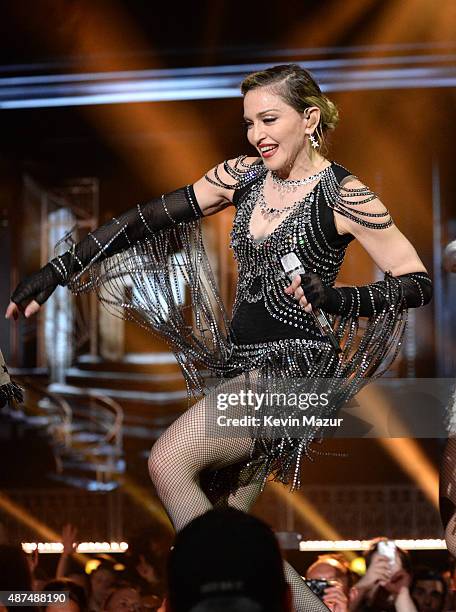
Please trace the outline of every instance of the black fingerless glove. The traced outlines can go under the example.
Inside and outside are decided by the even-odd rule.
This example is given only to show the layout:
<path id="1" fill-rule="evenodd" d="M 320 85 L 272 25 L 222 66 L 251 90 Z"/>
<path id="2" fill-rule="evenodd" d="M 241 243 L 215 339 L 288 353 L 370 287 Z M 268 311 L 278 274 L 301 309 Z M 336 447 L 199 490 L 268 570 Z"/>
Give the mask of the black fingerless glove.
<path id="1" fill-rule="evenodd" d="M 301 286 L 307 300 L 315 308 L 320 308 L 328 313 L 348 316 L 352 315 L 369 317 L 381 311 L 387 303 L 387 294 L 385 280 L 364 286 L 350 287 L 325 287 L 316 273 L 308 273 L 301 276 Z M 422 306 L 430 302 L 433 292 L 431 279 L 426 272 L 415 272 L 395 277 L 400 283 L 405 308 L 414 308 Z"/>
<path id="2" fill-rule="evenodd" d="M 41 305 L 48 299 L 58 285 L 61 277 L 54 267 L 54 260 L 47 264 L 37 272 L 21 281 L 17 286 L 10 299 L 23 308 L 33 299 Z"/>
<path id="3" fill-rule="evenodd" d="M 12 302 L 24 306 L 34 299 L 40 304 L 45 302 L 59 284 L 66 285 L 74 273 L 82 272 L 93 263 L 101 261 L 115 254 L 123 251 L 156 232 L 181 223 L 194 221 L 203 215 L 196 199 L 192 185 L 190 185 L 154 199 L 144 205 L 138 205 L 90 233 L 69 251 L 53 259 L 37 272 L 20 282 L 11 297 Z"/>

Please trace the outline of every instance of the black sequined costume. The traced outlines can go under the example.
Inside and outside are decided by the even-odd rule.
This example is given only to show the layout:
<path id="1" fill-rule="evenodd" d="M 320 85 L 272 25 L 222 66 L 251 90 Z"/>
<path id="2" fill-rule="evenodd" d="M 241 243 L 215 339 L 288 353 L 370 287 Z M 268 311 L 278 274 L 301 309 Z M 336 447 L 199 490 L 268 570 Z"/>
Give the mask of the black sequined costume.
<path id="1" fill-rule="evenodd" d="M 379 310 L 359 338 L 358 320 L 355 301 L 347 316 L 335 322 L 338 339 L 345 348 L 341 357 L 337 356 L 326 337 L 322 335 L 312 315 L 307 313 L 283 290 L 289 283 L 280 263 L 280 257 L 291 251 L 295 252 L 305 269 L 318 274 L 325 285 L 333 285 L 343 261 L 346 249 L 353 236 L 338 234 L 334 221 L 333 208 L 337 208 L 363 224 L 380 229 L 388 227 L 393 223 L 388 213 L 372 213 L 368 219 L 345 210 L 340 185 L 351 173 L 338 164 L 332 163 L 316 186 L 264 240 L 255 240 L 249 230 L 252 212 L 262 194 L 267 173 L 261 164 L 255 175 L 244 180 L 232 199 L 237 209 L 230 242 L 239 267 L 238 282 L 230 330 L 233 343 L 232 361 L 243 369 L 256 371 L 264 382 L 274 379 L 330 379 L 334 400 L 319 416 L 334 416 L 341 404 L 353 396 L 367 378 L 380 374 L 379 366 L 387 367 L 394 357 L 399 346 L 405 321 L 401 303 L 402 296 L 397 281 L 387 276 L 382 289 L 388 297 L 386 307 Z M 309 454 L 310 441 L 323 434 L 320 428 L 308 426 L 299 438 L 289 436 L 285 427 L 279 432 L 264 431 L 261 427 L 253 431 L 254 444 L 252 453 L 261 467 L 262 479 L 273 473 L 276 479 L 289 484 L 294 488 L 300 486 L 300 467 L 303 454 Z M 367 190 L 358 190 L 364 204 L 376 196 Z M 293 385 L 287 384 L 288 392 L 295 390 Z M 242 157 L 235 163 L 243 167 Z"/>
<path id="2" fill-rule="evenodd" d="M 324 416 L 333 416 L 342 404 L 351 398 L 369 378 L 381 375 L 397 354 L 404 328 L 406 313 L 400 281 L 386 273 L 384 281 L 367 286 L 374 312 L 361 331 L 359 326 L 360 292 L 355 286 L 342 316 L 331 317 L 342 351 L 338 356 L 311 316 L 283 291 L 289 282 L 280 264 L 281 255 L 294 250 L 306 270 L 319 274 L 324 285 L 333 286 L 352 236 L 338 234 L 335 226 L 333 209 L 363 225 L 380 230 L 393 224 L 388 212 L 364 212 L 355 208 L 377 197 L 366 188 L 350 190 L 340 185 L 351 173 L 336 163 L 327 168 L 314 188 L 265 239 L 258 241 L 250 234 L 249 224 L 253 208 L 262 196 L 267 170 L 260 161 L 249 165 L 241 155 L 232 166 L 226 161 L 223 167 L 235 180 L 233 201 L 236 211 L 230 242 L 239 268 L 236 296 L 231 322 L 224 309 L 203 246 L 200 220 L 180 223 L 139 240 L 128 249 L 104 259 L 95 257 L 82 270 L 70 276 L 69 286 L 75 293 L 95 288 L 100 299 L 109 309 L 159 334 L 168 340 L 182 369 L 190 394 L 197 398 L 208 393 L 203 370 L 224 381 L 245 372 L 255 372 L 255 381 L 301 379 L 332 378 L 334 401 L 324 410 Z M 294 489 L 300 485 L 299 473 L 303 454 L 309 454 L 310 443 L 323 432 L 317 427 L 310 427 L 298 438 L 289 436 L 286 430 L 264 432 L 261 427 L 249 430 L 252 440 L 248 478 L 267 479 L 271 474 Z M 211 483 L 235 489 L 239 483 L 227 468 L 216 474 Z M 180 304 L 178 276 L 183 274 L 191 296 L 191 314 Z M 124 301 L 126 283 L 133 283 L 132 300 Z M 252 377 L 240 378 L 242 387 L 252 385 Z M 376 307 L 373 293 L 382 296 L 381 306 Z M 187 198 L 191 201 L 194 196 L 192 188 L 187 188 Z M 128 234 L 129 228 L 120 225 L 118 232 Z M 217 170 L 214 179 L 207 180 L 221 184 Z M 147 225 L 140 213 L 142 224 Z"/>

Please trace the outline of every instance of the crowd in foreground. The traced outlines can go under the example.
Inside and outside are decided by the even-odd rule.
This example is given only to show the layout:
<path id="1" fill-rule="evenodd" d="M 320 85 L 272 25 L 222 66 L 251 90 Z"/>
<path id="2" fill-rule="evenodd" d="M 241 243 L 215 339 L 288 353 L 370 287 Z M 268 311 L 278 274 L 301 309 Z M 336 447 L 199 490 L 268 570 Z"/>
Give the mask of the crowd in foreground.
<path id="1" fill-rule="evenodd" d="M 50 579 L 40 572 L 36 555 L 26 555 L 20 547 L 0 545 L 0 591 L 67 592 L 69 597 L 66 604 L 41 606 L 43 612 L 293 612 L 292 595 L 284 577 L 281 553 L 272 529 L 256 518 L 233 509 L 211 511 L 193 521 L 177 535 L 166 561 L 166 578 L 161 575 L 159 547 L 155 551 L 138 547 L 130 557 L 129 564 L 119 569 L 119 565 L 104 559 L 89 575 L 75 565 L 73 559 L 75 533 L 71 525 L 65 528 L 63 534 L 64 550 L 57 567 L 56 577 Z M 346 557 L 339 554 L 320 555 L 307 569 L 305 577 L 309 586 L 332 612 L 442 612 L 455 609 L 456 599 L 451 572 L 439 573 L 428 567 L 412 567 L 408 553 L 391 545 L 385 538 L 375 539 L 365 554 L 366 571 L 361 577 L 352 571 Z"/>

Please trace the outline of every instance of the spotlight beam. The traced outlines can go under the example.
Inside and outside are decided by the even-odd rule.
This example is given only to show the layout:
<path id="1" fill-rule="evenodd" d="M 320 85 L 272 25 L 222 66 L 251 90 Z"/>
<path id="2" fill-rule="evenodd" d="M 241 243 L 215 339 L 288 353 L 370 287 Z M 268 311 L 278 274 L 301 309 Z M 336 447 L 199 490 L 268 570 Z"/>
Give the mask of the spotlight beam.
<path id="1" fill-rule="evenodd" d="M 437 471 L 418 444 L 411 436 L 405 437 L 408 433 L 406 428 L 391 406 L 385 394 L 377 387 L 372 385 L 363 388 L 362 392 L 357 397 L 361 405 L 360 413 L 368 414 L 369 421 L 381 431 L 389 431 L 403 432 L 403 437 L 390 438 L 378 437 L 378 442 L 403 470 L 417 485 L 437 510 L 439 506 L 438 500 L 439 480 Z M 388 422 L 388 427 L 384 427 L 386 418 Z"/>
<path id="2" fill-rule="evenodd" d="M 306 497 L 303 493 L 290 493 L 282 484 L 276 483 L 269 483 L 276 496 L 283 500 L 283 502 L 292 506 L 300 517 L 307 523 L 312 526 L 319 535 L 326 540 L 335 541 L 341 541 L 343 538 L 338 532 L 320 513 Z M 351 551 L 343 551 L 349 561 L 357 556 Z"/>
<path id="3" fill-rule="evenodd" d="M 169 70 L 106 72 L 92 72 L 73 75 L 46 75 L 0 79 L 0 110 L 131 103 L 188 100 L 222 99 L 240 97 L 239 82 L 250 71 L 264 68 L 265 64 L 246 65 Z M 456 67 L 446 63 L 455 60 L 456 56 L 426 56 L 418 59 L 427 65 L 410 67 L 408 63 L 419 58 L 373 58 L 376 62 L 383 62 L 388 65 L 396 63 L 402 66 L 379 69 L 371 67 L 373 60 L 369 58 L 361 60 L 346 60 L 300 63 L 313 70 L 324 92 L 364 91 L 384 89 L 433 88 L 456 86 Z"/>
<path id="4" fill-rule="evenodd" d="M 54 542 L 61 542 L 61 535 L 53 530 L 44 523 L 35 518 L 20 505 L 13 501 L 5 494 L 0 491 L 0 508 L 17 521 L 31 529 L 35 533 L 46 540 Z M 85 555 L 77 553 L 73 556 L 81 565 L 85 565 L 88 559 L 89 558 Z"/>

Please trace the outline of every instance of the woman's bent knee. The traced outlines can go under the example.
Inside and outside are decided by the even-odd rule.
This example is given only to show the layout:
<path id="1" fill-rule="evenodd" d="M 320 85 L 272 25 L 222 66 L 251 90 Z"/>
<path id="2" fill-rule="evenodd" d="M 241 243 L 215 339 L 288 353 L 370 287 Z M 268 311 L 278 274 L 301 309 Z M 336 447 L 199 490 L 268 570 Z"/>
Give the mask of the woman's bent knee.
<path id="1" fill-rule="evenodd" d="M 172 461 L 168 455 L 164 450 L 160 450 L 160 444 L 158 439 L 157 442 L 152 446 L 148 460 L 148 464 L 149 474 L 154 484 L 156 484 L 166 478 L 166 474 L 169 474 L 172 467 Z"/>
<path id="2" fill-rule="evenodd" d="M 171 447 L 161 444 L 159 439 L 151 449 L 148 461 L 149 474 L 152 481 L 156 488 L 162 488 L 168 485 L 175 486 L 175 483 L 198 478 L 199 472 L 198 468 L 184 450 L 178 447 Z"/>

